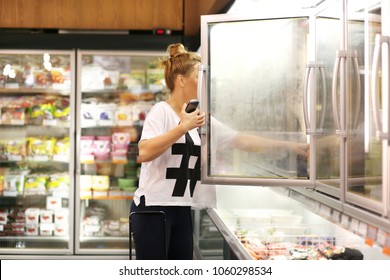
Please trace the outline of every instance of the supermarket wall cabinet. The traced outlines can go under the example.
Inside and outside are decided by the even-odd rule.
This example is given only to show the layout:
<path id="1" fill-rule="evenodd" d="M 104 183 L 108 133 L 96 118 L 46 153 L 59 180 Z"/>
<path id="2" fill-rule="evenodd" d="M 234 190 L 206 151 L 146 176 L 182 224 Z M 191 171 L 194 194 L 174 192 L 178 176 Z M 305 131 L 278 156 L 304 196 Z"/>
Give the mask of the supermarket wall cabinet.
<path id="1" fill-rule="evenodd" d="M 159 65 L 159 60 L 164 54 L 160 52 L 87 51 L 83 50 L 78 52 L 77 59 L 78 65 L 77 104 L 78 112 L 76 120 L 76 136 L 77 140 L 76 157 L 76 239 L 75 254 L 100 254 L 124 255 L 129 253 L 129 211 L 134 191 L 138 186 L 138 180 L 140 165 L 138 161 L 138 147 L 137 143 L 142 129 L 143 122 L 153 104 L 161 98 L 163 73 Z"/>
<path id="2" fill-rule="evenodd" d="M 75 52 L 47 50 L 48 51 L 0 51 L 0 111 L 0 193 L 0 254 L 16 254 L 23 251 L 23 254 L 60 254 L 67 255 L 73 253 L 74 209 L 74 138 L 75 128 L 74 124 L 75 100 Z"/>

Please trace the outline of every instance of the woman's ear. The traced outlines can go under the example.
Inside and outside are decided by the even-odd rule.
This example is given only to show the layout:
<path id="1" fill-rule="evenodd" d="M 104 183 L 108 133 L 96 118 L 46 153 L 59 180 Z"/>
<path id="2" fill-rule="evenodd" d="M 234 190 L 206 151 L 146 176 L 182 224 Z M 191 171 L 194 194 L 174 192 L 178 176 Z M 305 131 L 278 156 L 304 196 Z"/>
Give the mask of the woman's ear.
<path id="1" fill-rule="evenodd" d="M 181 87 L 184 87 L 185 81 L 185 79 L 183 75 L 179 74 L 178 76 L 177 74 L 176 81 L 177 85 Z"/>

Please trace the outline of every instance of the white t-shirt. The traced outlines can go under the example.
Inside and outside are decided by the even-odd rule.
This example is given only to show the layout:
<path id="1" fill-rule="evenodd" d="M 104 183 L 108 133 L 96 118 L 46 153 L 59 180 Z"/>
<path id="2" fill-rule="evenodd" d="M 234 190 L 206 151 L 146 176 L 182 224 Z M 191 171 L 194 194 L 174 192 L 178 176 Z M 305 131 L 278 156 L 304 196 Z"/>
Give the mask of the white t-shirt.
<path id="1" fill-rule="evenodd" d="M 201 142 L 197 127 L 184 135 L 173 145 L 157 158 L 151 161 L 142 163 L 141 168 L 139 184 L 139 188 L 135 191 L 134 200 L 135 204 L 139 206 L 140 197 L 145 195 L 145 202 L 146 206 L 158 205 L 163 206 L 191 206 L 197 208 L 216 207 L 216 199 L 215 186 L 200 184 L 200 150 Z M 180 118 L 166 102 L 162 101 L 155 104 L 146 117 L 143 128 L 140 141 L 158 136 L 167 132 L 179 124 Z M 224 127 L 223 140 L 219 142 L 224 145 L 230 143 L 237 133 L 230 129 L 225 127 L 213 118 L 212 125 L 220 125 Z"/>

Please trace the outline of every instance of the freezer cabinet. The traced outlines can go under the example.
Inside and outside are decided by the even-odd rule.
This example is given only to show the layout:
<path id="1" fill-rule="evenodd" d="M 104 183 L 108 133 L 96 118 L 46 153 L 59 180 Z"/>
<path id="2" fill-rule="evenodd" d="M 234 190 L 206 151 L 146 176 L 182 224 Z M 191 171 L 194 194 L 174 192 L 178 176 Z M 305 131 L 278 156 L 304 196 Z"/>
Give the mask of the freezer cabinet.
<path id="1" fill-rule="evenodd" d="M 142 129 L 144 119 L 155 102 L 161 98 L 162 88 L 163 71 L 159 67 L 159 59 L 165 54 L 158 52 L 85 51 L 79 51 L 77 56 L 78 66 L 77 103 L 76 150 L 77 157 L 76 166 L 76 215 L 75 247 L 76 254 L 113 255 L 128 255 L 129 249 L 129 212 L 134 192 L 137 188 L 140 165 L 138 161 L 138 142 Z"/>
<path id="2" fill-rule="evenodd" d="M 290 260 L 299 259 L 303 260 L 336 259 L 343 250 L 350 250 L 367 260 L 380 259 L 390 260 L 390 257 L 382 252 L 382 248 L 378 246 L 370 246 L 366 244 L 366 240 L 356 232 L 348 231 L 345 226 L 323 217 L 320 212 L 316 213 L 309 209 L 303 204 L 282 194 L 275 188 L 257 188 L 241 186 L 233 187 L 227 187 L 219 186 L 219 202 L 216 209 L 208 209 L 207 213 L 223 238 L 225 245 L 221 247 L 224 259 Z M 203 250 L 205 256 L 208 250 Z M 308 201 L 307 204 L 316 203 Z"/>
<path id="3" fill-rule="evenodd" d="M 0 254 L 46 255 L 55 254 L 68 255 L 73 253 L 74 170 L 74 123 L 75 53 L 71 51 L 37 50 L 26 51 L 10 50 L 1 50 L 0 55 L 0 244 Z"/>

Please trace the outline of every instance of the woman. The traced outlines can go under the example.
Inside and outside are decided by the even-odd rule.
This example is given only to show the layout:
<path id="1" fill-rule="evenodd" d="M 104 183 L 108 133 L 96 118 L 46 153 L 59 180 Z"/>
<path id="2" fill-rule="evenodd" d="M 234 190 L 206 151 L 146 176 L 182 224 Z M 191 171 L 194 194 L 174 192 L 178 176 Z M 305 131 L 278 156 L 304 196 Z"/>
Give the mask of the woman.
<path id="1" fill-rule="evenodd" d="M 193 259 L 193 237 L 191 207 L 203 208 L 208 207 L 215 207 L 215 187 L 200 184 L 200 140 L 198 129 L 205 124 L 205 112 L 200 112 L 198 108 L 193 113 L 186 113 L 185 109 L 188 101 L 197 98 L 198 67 L 200 63 L 200 56 L 196 53 L 187 51 L 182 44 L 173 44 L 168 46 L 169 58 L 163 61 L 165 82 L 170 94 L 168 100 L 159 102 L 153 106 L 146 118 L 139 144 L 139 158 L 142 163 L 140 177 L 139 187 L 135 193 L 131 209 L 132 216 L 131 224 L 137 259 Z M 237 148 L 255 151 L 263 151 L 267 149 L 285 147 L 295 149 L 296 143 L 273 141 L 255 136 L 240 134 L 225 126 L 213 118 L 210 124 L 222 132 L 218 134 L 219 139 L 211 139 L 216 142 L 219 149 L 232 145 Z M 165 220 L 165 230 L 160 216 L 154 216 L 155 213 L 163 213 Z M 165 240 L 159 239 L 156 232 L 165 232 Z M 306 154 L 306 150 L 299 147 L 297 152 Z M 161 248 L 167 252 L 161 253 Z M 146 211 L 152 215 L 145 214 Z M 138 215 L 132 213 L 143 213 Z"/>

